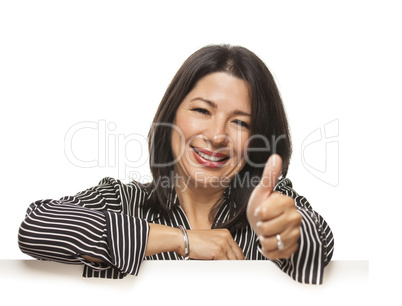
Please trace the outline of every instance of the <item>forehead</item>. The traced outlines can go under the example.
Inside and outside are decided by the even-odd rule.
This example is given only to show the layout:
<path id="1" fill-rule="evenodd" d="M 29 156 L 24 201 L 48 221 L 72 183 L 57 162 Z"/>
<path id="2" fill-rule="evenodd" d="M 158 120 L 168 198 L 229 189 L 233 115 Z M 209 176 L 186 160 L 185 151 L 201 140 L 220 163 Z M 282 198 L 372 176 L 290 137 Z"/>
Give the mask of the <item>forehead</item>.
<path id="1" fill-rule="evenodd" d="M 243 80 L 224 72 L 216 72 L 208 75 L 200 79 L 186 97 L 183 102 L 189 102 L 196 97 L 214 102 L 218 108 L 221 107 L 239 109 L 245 112 L 251 112 L 251 101 L 248 83 Z"/>

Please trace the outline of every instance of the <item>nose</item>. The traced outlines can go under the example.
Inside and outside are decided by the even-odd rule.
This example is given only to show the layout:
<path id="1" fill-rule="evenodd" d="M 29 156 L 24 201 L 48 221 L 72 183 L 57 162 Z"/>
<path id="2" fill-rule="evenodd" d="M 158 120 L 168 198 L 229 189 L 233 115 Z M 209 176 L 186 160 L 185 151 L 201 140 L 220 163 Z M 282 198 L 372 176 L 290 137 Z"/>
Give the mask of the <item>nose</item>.
<path id="1" fill-rule="evenodd" d="M 207 129 L 205 135 L 207 139 L 211 144 L 212 146 L 216 147 L 225 146 L 228 144 L 229 140 L 229 136 L 226 130 L 226 124 L 225 120 L 220 119 L 216 118 Z"/>

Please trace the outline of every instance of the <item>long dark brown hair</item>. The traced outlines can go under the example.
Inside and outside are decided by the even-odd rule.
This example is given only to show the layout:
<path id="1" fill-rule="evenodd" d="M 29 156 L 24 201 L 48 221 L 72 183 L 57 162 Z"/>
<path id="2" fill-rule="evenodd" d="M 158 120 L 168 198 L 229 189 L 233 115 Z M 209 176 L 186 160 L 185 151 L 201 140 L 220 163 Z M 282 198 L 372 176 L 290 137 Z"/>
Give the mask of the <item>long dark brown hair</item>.
<path id="1" fill-rule="evenodd" d="M 244 81 L 248 84 L 250 93 L 252 118 L 250 128 L 252 139 L 249 144 L 249 148 L 260 148 L 260 150 L 251 150 L 248 156 L 248 161 L 244 167 L 232 180 L 228 197 L 230 213 L 230 220 L 224 224 L 214 224 L 213 227 L 226 227 L 232 232 L 239 228 L 247 225 L 246 210 L 249 197 L 255 185 L 250 183 L 250 179 L 260 178 L 265 164 L 271 154 L 278 153 L 283 159 L 282 177 L 286 176 L 292 151 L 290 135 L 286 116 L 281 97 L 272 75 L 260 58 L 244 47 L 224 45 L 211 45 L 202 48 L 190 56 L 183 64 L 177 72 L 162 99 L 155 116 L 149 134 L 150 166 L 154 181 L 146 186 L 153 191 L 147 203 L 155 213 L 166 216 L 170 215 L 168 203 L 174 183 L 173 156 L 171 149 L 171 125 L 174 121 L 177 109 L 186 96 L 200 79 L 212 73 L 219 72 L 225 72 Z M 171 184 L 161 184 L 160 178 L 170 178 Z M 210 213 L 212 217 L 219 208 L 219 202 Z"/>

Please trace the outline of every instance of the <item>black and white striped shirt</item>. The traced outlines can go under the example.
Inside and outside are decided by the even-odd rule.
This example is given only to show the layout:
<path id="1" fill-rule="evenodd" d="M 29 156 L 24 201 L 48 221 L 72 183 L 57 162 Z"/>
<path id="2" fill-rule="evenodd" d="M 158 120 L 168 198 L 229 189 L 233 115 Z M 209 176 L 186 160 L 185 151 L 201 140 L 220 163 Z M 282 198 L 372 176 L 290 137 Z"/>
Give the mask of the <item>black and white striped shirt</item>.
<path id="1" fill-rule="evenodd" d="M 174 227 L 181 225 L 190 230 L 190 225 L 184 212 L 180 205 L 176 205 L 177 195 L 169 204 L 173 218 L 165 218 L 150 212 L 146 205 L 149 194 L 141 185 L 134 181 L 124 184 L 112 178 L 105 178 L 96 186 L 72 196 L 63 197 L 59 200 L 42 200 L 32 203 L 28 208 L 25 220 L 21 224 L 19 232 L 19 246 L 22 252 L 41 260 L 49 260 L 72 264 L 84 264 L 84 277 L 121 278 L 128 274 L 137 275 L 143 260 L 179 260 L 181 256 L 173 252 L 166 252 L 150 256 L 144 258 L 149 230 L 149 223 L 156 223 Z M 321 284 L 325 265 L 329 263 L 333 253 L 334 242 L 332 232 L 323 218 L 315 212 L 305 198 L 295 192 L 289 179 L 284 179 L 277 184 L 275 190 L 294 199 L 296 207 L 302 216 L 301 235 L 299 242 L 299 249 L 288 259 L 282 259 L 273 261 L 279 268 L 298 282 L 314 284 Z M 259 239 L 249 225 L 236 231 L 233 237 L 248 260 L 262 260 L 266 259 L 259 251 Z M 228 219 L 228 207 L 223 203 L 220 207 L 215 222 L 221 223 Z M 83 259 L 82 255 L 92 256 L 103 260 L 103 264 L 90 263 Z"/>

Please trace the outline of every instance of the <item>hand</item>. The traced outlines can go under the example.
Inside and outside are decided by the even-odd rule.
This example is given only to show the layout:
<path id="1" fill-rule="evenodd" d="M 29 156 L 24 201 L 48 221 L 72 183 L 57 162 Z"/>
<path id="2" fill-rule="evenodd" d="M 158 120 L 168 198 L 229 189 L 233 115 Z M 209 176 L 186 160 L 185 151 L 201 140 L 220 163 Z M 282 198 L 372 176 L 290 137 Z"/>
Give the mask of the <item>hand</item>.
<path id="1" fill-rule="evenodd" d="M 216 260 L 244 260 L 245 257 L 241 249 L 235 241 L 230 233 L 227 229 L 214 229 L 210 230 L 188 230 L 187 232 L 189 240 L 190 250 L 190 258 L 193 259 Z M 179 253 L 183 255 L 184 251 Z"/>
<path id="2" fill-rule="evenodd" d="M 282 160 L 279 155 L 273 154 L 268 160 L 262 175 L 260 183 L 254 189 L 249 200 L 247 210 L 247 217 L 251 226 L 258 236 L 262 247 L 261 249 L 264 256 L 271 260 L 282 259 L 288 259 L 298 248 L 298 240 L 300 236 L 301 215 L 297 210 L 295 206 L 294 201 L 291 197 L 286 196 L 274 191 L 274 188 L 278 180 L 282 167 Z M 277 235 L 280 235 L 281 239 L 284 244 L 284 248 L 278 251 L 277 240 Z"/>
<path id="3" fill-rule="evenodd" d="M 245 259 L 242 251 L 233 238 L 227 229 L 207 229 L 205 230 L 187 230 L 187 234 L 189 239 L 190 253 L 190 258 L 193 259 L 215 260 L 220 259 Z M 148 240 L 145 252 L 145 257 L 163 252 L 173 251 L 184 256 L 184 246 L 183 233 L 179 228 L 175 228 L 159 224 L 149 223 L 150 228 Z"/>

